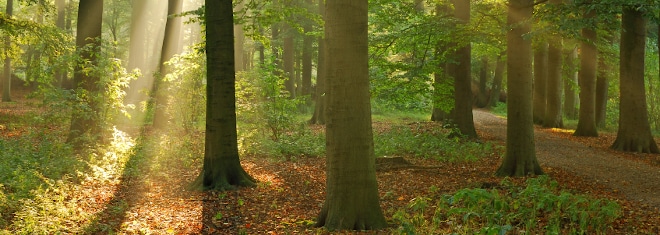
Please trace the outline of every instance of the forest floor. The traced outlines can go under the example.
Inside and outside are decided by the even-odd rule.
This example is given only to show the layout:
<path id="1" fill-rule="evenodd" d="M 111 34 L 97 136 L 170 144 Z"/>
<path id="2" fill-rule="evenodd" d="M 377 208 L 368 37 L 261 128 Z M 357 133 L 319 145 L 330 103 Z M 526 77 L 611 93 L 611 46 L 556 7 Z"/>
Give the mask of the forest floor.
<path id="1" fill-rule="evenodd" d="M 265 157 L 248 156 L 242 157 L 242 163 L 247 172 L 259 181 L 256 187 L 224 192 L 200 192 L 187 190 L 186 186 L 195 179 L 199 170 L 197 165 L 184 164 L 178 160 L 178 155 L 165 159 L 148 159 L 135 163 L 140 170 L 140 174 L 124 174 L 120 179 L 106 182 L 83 182 L 71 198 L 76 198 L 81 206 L 78 210 L 95 215 L 84 231 L 95 234 L 335 234 L 312 226 L 325 198 L 325 159 L 316 157 L 299 157 L 292 161 Z M 623 153 L 613 151 L 608 148 L 614 139 L 614 134 L 604 134 L 595 138 L 573 137 L 570 130 L 536 128 L 537 157 L 544 171 L 564 189 L 572 192 L 615 201 L 622 207 L 622 214 L 612 225 L 612 234 L 660 234 L 660 155 Z M 478 161 L 462 163 L 443 162 L 431 159 L 403 156 L 411 165 L 380 168 L 377 173 L 381 205 L 386 217 L 391 219 L 398 210 L 405 209 L 413 198 L 430 194 L 430 190 L 449 194 L 464 188 L 496 188 L 503 180 L 493 175 L 502 160 L 502 154 L 497 152 Z M 475 125 L 481 140 L 504 146 L 506 132 L 506 120 L 485 111 L 474 110 Z M 379 231 L 361 232 L 361 234 L 389 234 L 395 232 L 396 225 L 390 220 L 393 227 Z M 423 121 L 424 128 L 442 128 L 439 124 Z M 374 131 L 387 128 L 389 123 L 374 123 Z M 522 184 L 525 178 L 511 179 L 512 182 Z M 3 139 L 11 133 L 3 132 Z M 198 132 L 196 138 L 204 138 Z M 148 166 L 155 163 L 160 166 Z"/>

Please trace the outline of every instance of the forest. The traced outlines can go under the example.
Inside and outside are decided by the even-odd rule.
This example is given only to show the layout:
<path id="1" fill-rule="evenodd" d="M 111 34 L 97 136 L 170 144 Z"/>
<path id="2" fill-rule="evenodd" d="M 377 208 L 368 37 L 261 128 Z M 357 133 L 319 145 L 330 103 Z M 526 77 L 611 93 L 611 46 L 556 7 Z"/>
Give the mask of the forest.
<path id="1" fill-rule="evenodd" d="M 0 0 L 1 65 L 0 140 L 0 234 L 660 234 L 660 41 L 660 0 L 149 0 Z"/>

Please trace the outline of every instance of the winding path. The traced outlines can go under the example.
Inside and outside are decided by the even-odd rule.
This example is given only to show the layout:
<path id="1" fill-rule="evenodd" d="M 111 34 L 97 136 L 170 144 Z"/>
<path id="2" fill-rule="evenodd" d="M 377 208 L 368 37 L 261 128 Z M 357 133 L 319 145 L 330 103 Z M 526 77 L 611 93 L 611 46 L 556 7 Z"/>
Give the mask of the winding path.
<path id="1" fill-rule="evenodd" d="M 660 210 L 660 168 L 640 162 L 628 160 L 614 155 L 604 150 L 587 146 L 581 143 L 575 142 L 541 131 L 535 130 L 535 143 L 538 160 L 542 166 L 561 168 L 582 177 L 593 180 L 606 186 L 613 190 L 617 190 L 621 192 L 630 200 L 636 201 L 650 205 Z M 474 110 L 474 121 L 476 129 L 488 133 L 498 140 L 506 141 L 506 119 L 501 118 L 482 110 Z"/>

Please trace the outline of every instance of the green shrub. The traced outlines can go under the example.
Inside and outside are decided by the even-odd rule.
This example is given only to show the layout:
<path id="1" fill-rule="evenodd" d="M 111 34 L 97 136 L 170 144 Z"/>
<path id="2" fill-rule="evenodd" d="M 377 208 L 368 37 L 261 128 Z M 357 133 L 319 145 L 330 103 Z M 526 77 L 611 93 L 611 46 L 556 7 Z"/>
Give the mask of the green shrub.
<path id="1" fill-rule="evenodd" d="M 493 145 L 489 143 L 482 143 L 467 141 L 460 138 L 448 138 L 450 130 L 439 127 L 424 128 L 422 124 L 405 125 L 392 126 L 390 130 L 374 134 L 375 150 L 376 156 L 410 156 L 426 158 L 433 158 L 440 161 L 447 161 L 451 162 L 460 161 L 474 161 L 479 159 L 484 156 L 489 156 L 495 149 Z"/>
<path id="2" fill-rule="evenodd" d="M 501 188 L 487 189 L 476 188 L 459 190 L 452 195 L 434 195 L 430 198 L 417 198 L 410 202 L 407 210 L 400 210 L 394 216 L 394 220 L 400 224 L 398 231 L 402 234 L 420 234 L 443 233 L 474 234 L 505 234 L 510 231 L 527 234 L 606 234 L 613 221 L 622 213 L 619 205 L 613 201 L 589 198 L 582 195 L 577 195 L 558 189 L 556 181 L 551 181 L 546 175 L 541 177 L 528 179 L 524 188 L 515 185 L 504 179 L 501 184 Z M 425 211 L 431 205 L 435 205 L 434 215 L 430 216 Z"/>

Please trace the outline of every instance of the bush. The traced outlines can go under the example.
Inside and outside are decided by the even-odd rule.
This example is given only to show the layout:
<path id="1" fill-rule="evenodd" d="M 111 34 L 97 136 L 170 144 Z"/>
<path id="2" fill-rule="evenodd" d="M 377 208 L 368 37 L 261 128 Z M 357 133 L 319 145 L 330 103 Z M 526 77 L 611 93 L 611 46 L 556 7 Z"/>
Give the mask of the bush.
<path id="1" fill-rule="evenodd" d="M 620 206 L 613 201 L 589 198 L 582 195 L 577 195 L 558 189 L 556 181 L 552 181 L 546 176 L 541 176 L 537 178 L 531 178 L 526 181 L 526 187 L 519 187 L 506 180 L 502 181 L 500 189 L 483 189 L 479 188 L 459 190 L 452 195 L 436 195 L 431 198 L 417 198 L 411 201 L 406 211 L 400 210 L 394 216 L 394 220 L 401 224 L 398 231 L 402 234 L 456 233 L 461 234 L 505 234 L 510 231 L 527 234 L 605 234 L 621 212 Z M 430 216 L 425 211 L 431 205 L 435 205 L 434 215 Z"/>

